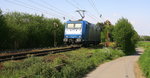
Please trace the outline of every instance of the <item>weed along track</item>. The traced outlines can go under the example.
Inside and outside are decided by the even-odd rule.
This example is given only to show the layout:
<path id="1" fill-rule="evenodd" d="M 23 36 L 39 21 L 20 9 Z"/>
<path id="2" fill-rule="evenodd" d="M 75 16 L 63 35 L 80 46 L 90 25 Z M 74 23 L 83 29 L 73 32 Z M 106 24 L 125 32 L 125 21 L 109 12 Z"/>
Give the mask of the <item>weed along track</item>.
<path id="1" fill-rule="evenodd" d="M 1 62 L 0 78 L 82 78 L 85 74 L 89 72 L 93 69 L 97 67 L 98 65 L 103 63 L 109 60 L 111 60 L 122 56 L 125 54 L 120 50 L 116 50 L 105 48 L 106 49 L 85 48 L 81 48 L 79 49 L 70 51 L 61 53 L 52 54 L 46 55 L 48 56 L 37 57 L 33 57 L 27 58 L 23 60 L 15 61 L 11 61 Z M 105 51 L 107 50 L 108 52 Z M 11 73 L 12 72 L 14 73 Z"/>
<path id="2" fill-rule="evenodd" d="M 23 52 L 10 54 L 5 53 L 7 54 L 3 55 L 0 55 L 0 62 L 2 62 L 10 60 L 18 60 L 26 58 L 32 56 L 43 56 L 49 54 L 53 54 L 63 52 L 71 51 L 77 49 L 81 48 L 79 47 L 73 46 L 75 47 L 66 47 L 54 49 L 45 50 L 39 51 Z"/>

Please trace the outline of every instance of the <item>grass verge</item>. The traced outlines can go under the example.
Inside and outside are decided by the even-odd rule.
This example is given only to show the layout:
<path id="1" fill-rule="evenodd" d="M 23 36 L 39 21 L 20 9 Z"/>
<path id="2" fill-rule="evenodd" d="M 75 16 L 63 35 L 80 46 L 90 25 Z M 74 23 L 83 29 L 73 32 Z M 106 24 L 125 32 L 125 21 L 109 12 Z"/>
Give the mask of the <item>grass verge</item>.
<path id="1" fill-rule="evenodd" d="M 139 42 L 138 46 L 139 44 L 139 46 L 144 48 L 145 49 L 144 53 L 140 56 L 139 63 L 141 68 L 143 72 L 146 77 L 146 78 L 150 78 L 150 49 L 149 45 L 150 47 L 150 42 Z"/>
<path id="2" fill-rule="evenodd" d="M 109 48 L 103 49 L 91 49 L 83 48 L 81 49 L 69 52 L 56 54 L 52 55 L 50 55 L 42 57 L 31 57 L 22 61 L 17 62 L 13 61 L 5 62 L 1 65 L 3 65 L 3 69 L 2 67 L 0 73 L 0 78 L 80 78 L 87 73 L 98 66 L 100 64 L 106 61 L 114 59 L 124 55 L 124 54 L 121 50 L 107 49 Z"/>

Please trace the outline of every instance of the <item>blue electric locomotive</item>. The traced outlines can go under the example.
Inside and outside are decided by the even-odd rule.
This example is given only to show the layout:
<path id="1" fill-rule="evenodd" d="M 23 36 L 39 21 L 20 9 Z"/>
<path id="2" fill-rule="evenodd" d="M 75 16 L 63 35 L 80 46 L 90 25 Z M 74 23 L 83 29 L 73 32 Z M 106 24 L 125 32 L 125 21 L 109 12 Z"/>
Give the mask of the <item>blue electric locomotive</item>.
<path id="1" fill-rule="evenodd" d="M 100 41 L 100 28 L 97 26 L 86 21 L 72 21 L 70 20 L 66 22 L 65 26 L 64 41 L 66 44 L 81 44 L 85 45 L 92 44 L 98 44 Z"/>

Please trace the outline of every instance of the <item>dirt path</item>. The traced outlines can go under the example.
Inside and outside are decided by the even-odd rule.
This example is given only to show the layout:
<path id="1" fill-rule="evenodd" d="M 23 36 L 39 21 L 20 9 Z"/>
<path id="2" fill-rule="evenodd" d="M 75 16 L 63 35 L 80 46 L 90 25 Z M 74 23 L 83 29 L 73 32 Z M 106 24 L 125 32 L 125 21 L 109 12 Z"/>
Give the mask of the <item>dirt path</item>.
<path id="1" fill-rule="evenodd" d="M 96 69 L 88 74 L 87 75 L 87 76 L 83 78 L 136 78 L 135 74 L 134 70 L 135 72 L 135 64 L 138 59 L 140 55 L 144 50 L 142 48 L 138 48 L 136 49 L 139 54 L 135 55 L 127 56 L 119 58 L 110 62 L 105 63 L 96 68 Z"/>

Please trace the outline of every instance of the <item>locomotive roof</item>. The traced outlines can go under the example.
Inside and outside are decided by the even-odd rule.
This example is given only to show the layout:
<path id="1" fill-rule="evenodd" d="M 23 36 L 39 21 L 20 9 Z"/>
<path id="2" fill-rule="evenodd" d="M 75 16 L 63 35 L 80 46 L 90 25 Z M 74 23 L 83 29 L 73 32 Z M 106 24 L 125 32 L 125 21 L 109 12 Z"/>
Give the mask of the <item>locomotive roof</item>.
<path id="1" fill-rule="evenodd" d="M 83 20 L 79 20 L 75 21 L 70 20 L 65 23 L 82 23 L 87 24 L 91 24 L 91 26 L 95 26 L 95 24 L 90 23 L 87 21 Z"/>
<path id="2" fill-rule="evenodd" d="M 83 20 L 79 21 L 81 20 L 74 21 L 70 20 L 65 23 L 90 23 L 87 21 Z"/>

